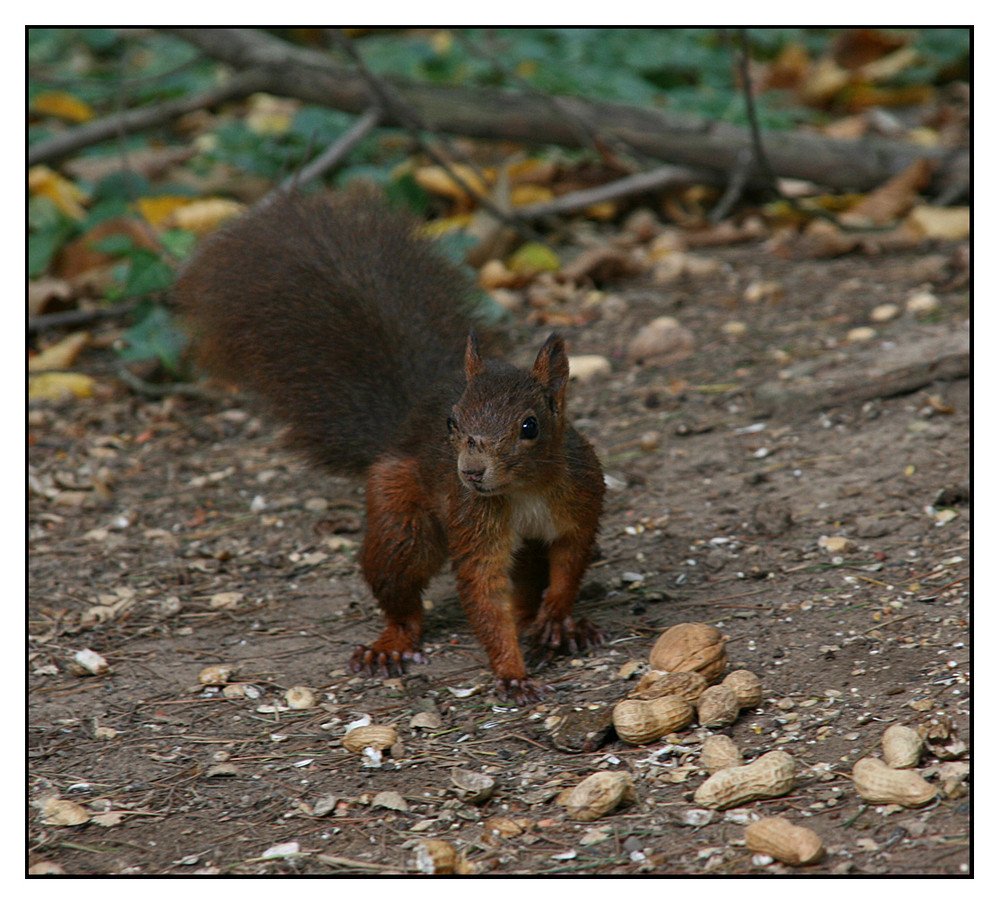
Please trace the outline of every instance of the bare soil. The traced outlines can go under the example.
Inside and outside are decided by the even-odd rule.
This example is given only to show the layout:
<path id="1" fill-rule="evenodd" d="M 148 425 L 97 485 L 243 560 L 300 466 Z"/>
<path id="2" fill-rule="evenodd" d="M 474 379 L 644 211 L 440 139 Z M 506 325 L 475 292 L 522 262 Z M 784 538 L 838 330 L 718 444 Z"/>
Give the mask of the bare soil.
<path id="1" fill-rule="evenodd" d="M 515 708 L 497 702 L 482 652 L 464 621 L 447 574 L 431 585 L 425 650 L 431 661 L 396 681 L 354 676 L 345 665 L 354 647 L 377 636 L 381 619 L 352 560 L 363 529 L 362 492 L 355 483 L 315 473 L 282 448 L 278 428 L 258 418 L 248 400 L 140 399 L 115 382 L 111 352 L 92 351 L 82 364 L 106 389 L 90 400 L 35 408 L 30 412 L 29 801 L 27 861 L 33 872 L 112 875 L 415 874 L 418 844 L 432 837 L 455 846 L 462 870 L 501 875 L 769 874 L 966 875 L 971 872 L 969 783 L 961 778 L 970 729 L 969 380 L 948 378 L 899 394 L 825 405 L 792 393 L 796 374 L 828 364 L 838 372 L 915 343 L 968 330 L 968 284 L 952 278 L 951 247 L 818 261 L 786 259 L 756 245 L 699 251 L 722 267 L 663 286 L 623 281 L 603 288 L 623 301 L 597 303 L 604 317 L 567 317 L 573 352 L 607 355 L 613 373 L 573 386 L 570 405 L 577 424 L 595 443 L 611 479 L 599 558 L 589 573 L 578 609 L 608 632 L 610 643 L 579 658 L 557 658 L 538 673 L 553 689 L 540 705 Z M 691 797 L 705 776 L 697 761 L 706 730 L 696 726 L 642 747 L 609 735 L 595 751 L 563 751 L 552 744 L 552 718 L 561 707 L 612 704 L 629 693 L 658 633 L 680 622 L 708 622 L 727 634 L 730 669 L 749 668 L 762 679 L 765 699 L 727 729 L 747 760 L 779 747 L 797 758 L 799 779 L 791 794 L 718 813 L 698 810 Z M 942 794 L 918 809 L 864 804 L 849 777 L 857 759 L 880 752 L 881 734 L 893 722 L 918 727 L 934 720 L 952 725 L 951 753 L 926 752 L 918 769 Z M 817 865 L 796 868 L 754 857 L 743 843 L 744 824 L 755 815 L 781 815 L 818 832 L 827 854 Z M 628 771 L 637 799 L 591 823 L 571 819 L 554 796 L 598 770 Z M 695 337 L 691 354 L 676 361 L 629 364 L 624 349 L 642 326 L 662 314 L 676 317 Z M 858 343 L 844 338 L 881 303 L 897 304 L 923 285 L 939 295 L 942 311 L 926 319 L 904 312 Z M 378 763 L 340 747 L 346 725 L 364 716 L 397 727 L 399 741 Z M 464 801 L 451 775 L 456 766 L 494 777 L 497 789 L 483 804 Z M 551 327 L 522 319 L 513 331 L 518 358 L 527 362 Z M 318 702 L 305 710 L 287 709 L 285 692 L 296 685 L 315 689 Z M 86 822 L 62 826 L 51 799 L 76 802 Z M 105 657 L 109 670 L 93 675 L 74 663 L 84 648 Z M 198 681 L 203 668 L 231 664 L 228 686 Z M 746 287 L 770 280 L 782 289 L 747 302 Z M 841 553 L 820 546 L 822 536 L 849 539 Z M 762 399 L 760 387 L 786 385 L 789 395 Z M 298 854 L 267 858 L 269 848 L 294 843 Z M 739 337 L 723 330 L 731 320 L 747 325 Z"/>

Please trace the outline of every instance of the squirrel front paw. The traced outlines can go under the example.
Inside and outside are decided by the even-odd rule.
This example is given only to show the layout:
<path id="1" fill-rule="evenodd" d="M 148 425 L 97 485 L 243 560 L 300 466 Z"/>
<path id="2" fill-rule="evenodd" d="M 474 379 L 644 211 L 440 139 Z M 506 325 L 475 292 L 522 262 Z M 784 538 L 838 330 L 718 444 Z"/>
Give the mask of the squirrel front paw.
<path id="1" fill-rule="evenodd" d="M 380 675 L 384 677 L 401 676 L 405 673 L 405 662 L 424 664 L 428 662 L 427 658 L 421 651 L 414 649 L 399 650 L 395 649 L 380 649 L 378 643 L 371 647 L 364 645 L 358 646 L 350 658 L 349 665 L 352 671 L 369 676 Z"/>

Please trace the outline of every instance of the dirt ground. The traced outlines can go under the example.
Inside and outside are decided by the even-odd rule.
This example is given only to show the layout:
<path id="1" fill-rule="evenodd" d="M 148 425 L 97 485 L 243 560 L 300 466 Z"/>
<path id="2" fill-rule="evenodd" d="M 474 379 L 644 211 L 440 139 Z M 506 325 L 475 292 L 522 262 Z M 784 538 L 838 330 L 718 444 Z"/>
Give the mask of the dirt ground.
<path id="1" fill-rule="evenodd" d="M 540 705 L 515 708 L 497 702 L 483 654 L 462 617 L 447 573 L 430 587 L 425 650 L 431 661 L 396 681 L 354 676 L 345 665 L 354 647 L 377 636 L 381 620 L 352 560 L 362 533 L 362 494 L 356 483 L 313 473 L 280 446 L 280 431 L 239 397 L 141 399 L 115 382 L 111 352 L 91 351 L 82 364 L 106 388 L 91 400 L 33 408 L 29 415 L 30 506 L 29 709 L 27 862 L 30 872 L 113 875 L 282 875 L 418 874 L 431 838 L 456 849 L 459 871 L 505 875 L 969 875 L 970 381 L 950 374 L 901 394 L 820 401 L 795 391 L 802 374 L 846 375 L 899 349 L 968 332 L 969 286 L 953 266 L 963 249 L 947 246 L 821 261 L 782 256 L 756 244 L 697 251 L 711 266 L 663 285 L 624 279 L 602 287 L 612 296 L 562 329 L 576 353 L 607 356 L 612 373 L 574 384 L 569 404 L 576 423 L 597 447 L 610 480 L 598 559 L 589 572 L 578 609 L 607 631 L 610 643 L 582 657 L 555 659 L 538 674 L 553 689 Z M 778 748 L 797 759 L 797 782 L 790 794 L 717 812 L 695 806 L 704 729 L 696 725 L 641 747 L 599 733 L 591 752 L 554 729 L 568 704 L 595 714 L 629 694 L 659 632 L 679 622 L 709 622 L 728 636 L 729 669 L 749 668 L 763 681 L 764 700 L 726 728 L 747 761 Z M 881 754 L 881 734 L 893 722 L 926 729 L 933 743 L 917 768 L 941 793 L 923 808 L 865 804 L 855 791 L 850 772 L 859 757 Z M 742 839 L 753 816 L 783 816 L 820 834 L 827 855 L 815 866 L 793 867 L 753 854 Z M 591 823 L 571 818 L 555 796 L 601 769 L 629 773 L 635 798 Z M 641 327 L 660 315 L 674 317 L 693 334 L 688 356 L 633 365 L 624 352 Z M 346 726 L 366 716 L 396 728 L 399 741 L 379 760 L 341 748 Z M 550 329 L 521 314 L 514 329 L 520 360 L 527 361 Z M 496 791 L 478 804 L 456 784 L 455 767 L 490 777 Z M 921 288 L 935 293 L 942 308 L 921 317 L 905 311 L 905 299 Z M 313 706 L 291 709 L 284 693 L 297 685 L 315 691 Z M 899 317 L 872 324 L 871 310 L 884 303 L 900 306 Z M 108 667 L 79 665 L 82 650 L 99 653 Z M 229 680 L 199 675 L 225 663 Z M 871 338 L 846 338 L 858 326 L 873 326 Z"/>

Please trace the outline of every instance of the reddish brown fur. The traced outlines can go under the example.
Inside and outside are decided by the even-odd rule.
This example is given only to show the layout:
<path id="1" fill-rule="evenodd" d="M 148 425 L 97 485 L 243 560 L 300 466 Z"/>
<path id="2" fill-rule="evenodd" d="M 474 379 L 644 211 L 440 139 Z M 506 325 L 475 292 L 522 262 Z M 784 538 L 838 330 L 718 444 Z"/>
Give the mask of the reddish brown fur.
<path id="1" fill-rule="evenodd" d="M 412 237 L 412 224 L 363 195 L 341 197 L 333 206 L 291 198 L 251 214 L 205 245 L 179 282 L 178 299 L 197 329 L 208 366 L 258 392 L 292 426 L 291 441 L 331 470 L 366 474 L 368 527 L 358 559 L 387 624 L 376 643 L 356 650 L 351 666 L 363 672 L 401 673 L 406 660 L 421 661 L 422 591 L 448 560 L 454 565 L 462 606 L 488 657 L 501 694 L 520 702 L 537 699 L 542 691 L 528 678 L 517 636 L 525 631 L 543 652 L 581 650 L 601 641 L 598 629 L 571 614 L 584 572 L 591 559 L 604 493 L 603 473 L 592 447 L 567 423 L 564 408 L 569 369 L 563 341 L 551 336 L 528 372 L 481 356 L 474 333 L 465 346 L 464 390 L 458 333 L 468 327 L 464 302 L 470 295 L 462 277 L 424 241 Z"/>

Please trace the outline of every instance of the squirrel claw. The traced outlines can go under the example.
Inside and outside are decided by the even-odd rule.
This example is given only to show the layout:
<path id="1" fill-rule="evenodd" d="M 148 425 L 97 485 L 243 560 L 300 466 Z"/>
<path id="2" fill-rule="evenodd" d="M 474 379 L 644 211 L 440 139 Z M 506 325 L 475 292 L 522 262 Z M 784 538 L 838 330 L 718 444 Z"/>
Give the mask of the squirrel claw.
<path id="1" fill-rule="evenodd" d="M 539 652 L 541 662 L 546 662 L 556 651 L 573 655 L 605 643 L 607 636 L 600 628 L 585 618 L 574 620 L 572 616 L 568 616 L 561 620 L 552 620 L 541 622 L 534 630 L 534 643 Z"/>
<path id="2" fill-rule="evenodd" d="M 350 669 L 355 673 L 360 673 L 367 676 L 380 675 L 384 677 L 394 677 L 404 675 L 406 661 L 423 665 L 428 662 L 427 657 L 418 650 L 396 650 L 382 651 L 361 645 L 356 648 L 349 661 Z"/>
<path id="3" fill-rule="evenodd" d="M 546 685 L 538 685 L 532 680 L 528 678 L 497 678 L 495 684 L 498 697 L 503 701 L 510 701 L 519 706 L 539 702 L 546 693 L 553 690 L 552 686 Z"/>

